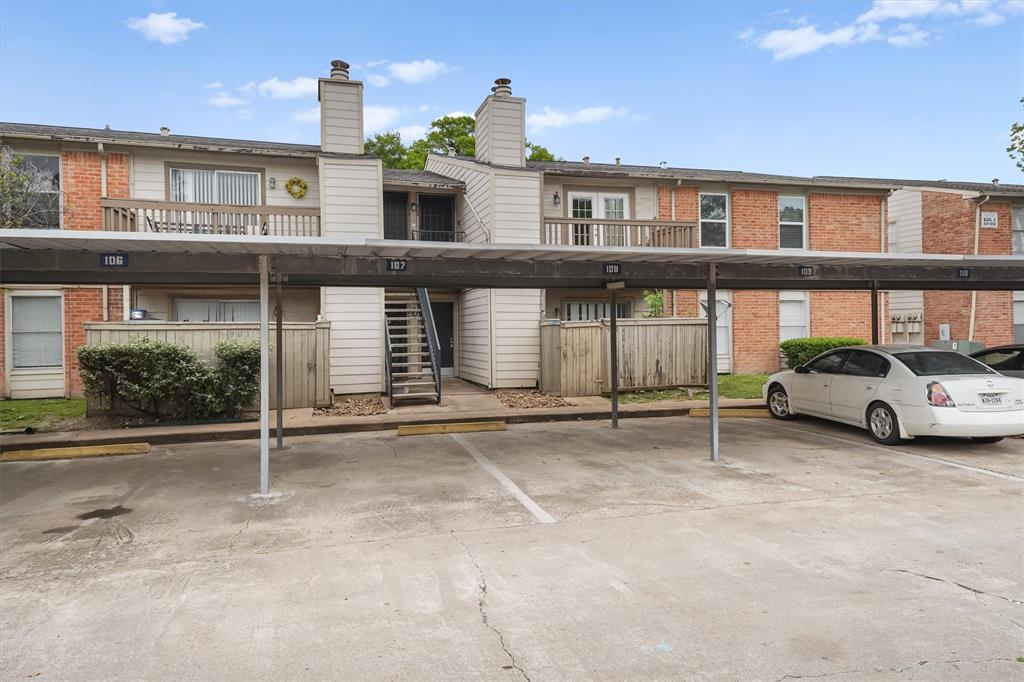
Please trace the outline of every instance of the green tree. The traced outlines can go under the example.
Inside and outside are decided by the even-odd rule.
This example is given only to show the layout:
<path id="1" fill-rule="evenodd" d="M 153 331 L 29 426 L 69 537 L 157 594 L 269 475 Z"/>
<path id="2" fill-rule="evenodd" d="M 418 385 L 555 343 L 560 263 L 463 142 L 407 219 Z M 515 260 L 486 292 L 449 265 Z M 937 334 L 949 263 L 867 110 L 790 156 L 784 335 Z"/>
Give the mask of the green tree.
<path id="1" fill-rule="evenodd" d="M 665 317 L 664 290 L 646 290 L 642 293 L 647 310 L 641 315 L 645 318 L 660 318 Z"/>
<path id="2" fill-rule="evenodd" d="M 31 159 L 15 154 L 8 146 L 0 146 L 0 228 L 59 228 L 61 213 L 67 220 L 72 214 L 72 207 L 65 201 L 66 197 L 59 189 L 59 176 L 54 168 L 37 167 Z"/>
<path id="3" fill-rule="evenodd" d="M 1010 134 L 1009 145 L 1006 150 L 1010 157 L 1021 171 L 1024 171 L 1024 123 L 1016 122 L 1010 126 Z M 1024 96 L 1020 101 L 1024 106 Z"/>
<path id="4" fill-rule="evenodd" d="M 446 155 L 454 151 L 458 156 L 475 156 L 475 118 L 468 116 L 444 116 L 434 120 L 424 137 L 407 145 L 403 143 L 398 132 L 392 131 L 378 133 L 367 138 L 364 147 L 366 153 L 380 156 L 385 167 L 392 168 L 423 169 L 428 154 Z M 526 147 L 529 160 L 556 160 L 554 154 L 544 147 L 526 141 Z"/>
<path id="5" fill-rule="evenodd" d="M 403 144 L 400 135 L 397 131 L 385 131 L 374 135 L 367 138 L 364 145 L 364 150 L 366 154 L 379 156 L 382 160 L 384 167 L 393 168 L 402 168 L 409 149 Z"/>

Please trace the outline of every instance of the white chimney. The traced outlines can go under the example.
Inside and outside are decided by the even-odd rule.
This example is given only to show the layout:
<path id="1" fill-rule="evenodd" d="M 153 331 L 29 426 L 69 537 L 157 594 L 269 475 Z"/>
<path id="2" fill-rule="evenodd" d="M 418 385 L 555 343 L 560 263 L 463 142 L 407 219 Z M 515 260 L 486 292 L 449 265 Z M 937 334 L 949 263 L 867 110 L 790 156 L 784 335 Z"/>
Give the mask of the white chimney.
<path id="1" fill-rule="evenodd" d="M 331 64 L 330 78 L 319 78 L 318 98 L 320 103 L 321 137 L 321 149 L 326 152 L 360 154 L 364 153 L 363 116 L 363 82 L 349 80 L 349 64 L 340 60 L 333 60 Z"/>
<path id="2" fill-rule="evenodd" d="M 476 130 L 475 135 L 476 157 L 478 161 L 500 165 L 522 167 L 526 165 L 525 134 L 525 99 L 512 96 L 511 81 L 506 78 L 498 78 L 492 88 L 492 94 L 485 99 L 476 112 Z"/>
<path id="3" fill-rule="evenodd" d="M 160 133 L 161 135 L 166 137 L 170 135 L 170 128 L 165 126 L 160 128 Z"/>

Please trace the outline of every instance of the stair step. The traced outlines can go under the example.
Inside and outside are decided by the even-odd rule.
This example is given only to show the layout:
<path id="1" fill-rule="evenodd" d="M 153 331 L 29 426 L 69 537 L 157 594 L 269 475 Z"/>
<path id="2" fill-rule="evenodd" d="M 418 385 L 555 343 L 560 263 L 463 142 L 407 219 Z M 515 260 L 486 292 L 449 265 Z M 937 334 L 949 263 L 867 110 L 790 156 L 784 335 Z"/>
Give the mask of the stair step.
<path id="1" fill-rule="evenodd" d="M 431 387 L 435 386 L 434 381 L 405 381 L 400 383 L 394 382 L 392 383 L 393 389 L 414 387 L 415 386 L 426 386 Z"/>
<path id="2" fill-rule="evenodd" d="M 428 371 L 424 372 L 391 372 L 392 380 L 399 379 L 420 378 L 427 377 L 431 377 L 431 383 L 433 383 L 433 371 Z"/>
<path id="3" fill-rule="evenodd" d="M 394 394 L 392 395 L 391 400 L 394 401 L 414 399 L 420 399 L 427 398 L 436 399 L 437 395 L 436 392 L 416 392 L 418 393 Z"/>

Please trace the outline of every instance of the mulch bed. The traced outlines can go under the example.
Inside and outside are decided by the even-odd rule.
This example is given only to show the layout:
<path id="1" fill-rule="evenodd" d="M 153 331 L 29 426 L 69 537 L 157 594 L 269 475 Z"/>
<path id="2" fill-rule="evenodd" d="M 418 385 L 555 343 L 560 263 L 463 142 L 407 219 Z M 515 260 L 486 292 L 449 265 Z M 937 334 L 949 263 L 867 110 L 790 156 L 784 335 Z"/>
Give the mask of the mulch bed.
<path id="1" fill-rule="evenodd" d="M 314 408 L 313 416 L 370 416 L 387 414 L 388 410 L 380 398 L 368 398 L 366 399 L 345 399 L 337 401 L 332 406 Z"/>
<path id="2" fill-rule="evenodd" d="M 539 391 L 535 390 L 527 392 L 513 391 L 498 391 L 494 395 L 504 406 L 517 409 L 558 408 L 575 406 L 575 404 L 563 398 L 546 394 Z"/>

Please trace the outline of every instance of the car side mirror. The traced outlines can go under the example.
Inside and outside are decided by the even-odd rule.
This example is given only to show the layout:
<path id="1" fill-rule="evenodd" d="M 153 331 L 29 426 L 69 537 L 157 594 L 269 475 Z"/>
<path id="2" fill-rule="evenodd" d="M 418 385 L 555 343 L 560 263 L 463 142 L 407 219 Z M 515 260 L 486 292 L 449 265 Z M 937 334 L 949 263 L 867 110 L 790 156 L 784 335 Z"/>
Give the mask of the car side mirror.
<path id="1" fill-rule="evenodd" d="M 794 368 L 794 372 L 798 374 L 806 374 L 810 372 L 810 371 L 805 365 L 801 365 Z"/>

